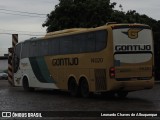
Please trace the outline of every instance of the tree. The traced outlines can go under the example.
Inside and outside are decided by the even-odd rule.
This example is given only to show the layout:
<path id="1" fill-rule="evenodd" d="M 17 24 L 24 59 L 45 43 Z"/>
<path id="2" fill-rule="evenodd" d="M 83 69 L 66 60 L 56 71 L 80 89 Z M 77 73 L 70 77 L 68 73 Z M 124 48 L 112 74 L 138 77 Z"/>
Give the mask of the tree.
<path id="1" fill-rule="evenodd" d="M 47 20 L 43 23 L 42 27 L 47 27 L 47 32 L 48 32 L 65 29 L 69 28 L 82 27 L 95 27 L 106 24 L 110 19 L 110 17 L 114 10 L 113 9 L 116 4 L 117 3 L 110 3 L 110 0 L 58 0 L 60 1 L 58 5 L 56 5 L 55 10 L 54 10 L 49 14 L 47 16 Z"/>

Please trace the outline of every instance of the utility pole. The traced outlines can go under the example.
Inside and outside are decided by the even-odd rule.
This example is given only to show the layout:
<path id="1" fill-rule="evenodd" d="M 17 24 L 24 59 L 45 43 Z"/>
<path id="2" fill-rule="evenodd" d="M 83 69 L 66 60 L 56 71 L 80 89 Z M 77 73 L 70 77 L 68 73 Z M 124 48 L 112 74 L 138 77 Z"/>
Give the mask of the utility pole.
<path id="1" fill-rule="evenodd" d="M 8 81 L 12 87 L 13 85 L 14 87 L 14 68 L 13 64 L 14 66 L 13 61 L 14 49 L 16 45 L 18 42 L 18 34 L 12 34 L 12 47 L 10 48 L 8 48 L 8 52 L 9 56 L 8 57 Z"/>

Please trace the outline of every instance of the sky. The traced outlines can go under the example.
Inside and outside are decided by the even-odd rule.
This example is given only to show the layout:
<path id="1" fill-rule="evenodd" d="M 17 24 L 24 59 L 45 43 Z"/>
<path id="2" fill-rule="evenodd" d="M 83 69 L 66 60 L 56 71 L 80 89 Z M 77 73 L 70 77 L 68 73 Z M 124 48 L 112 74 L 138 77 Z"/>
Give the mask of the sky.
<path id="1" fill-rule="evenodd" d="M 19 35 L 19 41 L 23 41 L 32 37 L 36 37 L 33 35 L 45 35 L 46 31 L 46 28 L 43 28 L 42 25 L 46 19 L 47 18 L 46 15 L 50 13 L 53 9 L 54 10 L 56 4 L 60 3 L 59 2 L 58 0 L 0 0 L 0 56 L 2 56 L 4 54 L 8 53 L 8 48 L 11 47 L 12 43 L 12 35 L 11 34 L 20 34 Z M 25 34 L 32 34 L 30 35 L 23 35 Z M 36 13 L 37 14 L 32 14 L 32 13 Z M 3 33 L 7 33 L 6 35 Z M 9 33 L 12 33 L 10 34 L 7 34 Z"/>
<path id="2" fill-rule="evenodd" d="M 160 20 L 160 13 L 159 15 L 160 7 L 160 0 L 110 0 L 111 2 L 115 2 L 117 3 L 116 8 L 116 9 L 121 10 L 119 7 L 120 3 L 123 7 L 123 11 L 125 11 L 125 12 L 129 10 L 135 10 L 139 13 L 142 14 L 146 14 L 148 16 L 157 20 Z"/>
<path id="3" fill-rule="evenodd" d="M 46 15 L 50 13 L 55 7 L 59 2 L 59 0 L 0 0 L 0 57 L 4 54 L 8 53 L 8 48 L 11 47 L 12 42 L 12 38 L 11 34 L 19 34 L 19 41 L 23 41 L 32 37 L 37 37 L 37 35 L 45 35 L 46 31 L 46 28 L 43 28 L 42 25 L 46 19 Z M 160 20 L 160 13 L 159 15 L 160 7 L 160 0 L 111 0 L 111 2 L 116 2 L 117 4 L 115 9 L 121 10 L 119 7 L 120 3 L 123 7 L 123 11 L 131 10 L 135 10 L 139 13 L 141 14 L 145 14 L 157 20 Z"/>

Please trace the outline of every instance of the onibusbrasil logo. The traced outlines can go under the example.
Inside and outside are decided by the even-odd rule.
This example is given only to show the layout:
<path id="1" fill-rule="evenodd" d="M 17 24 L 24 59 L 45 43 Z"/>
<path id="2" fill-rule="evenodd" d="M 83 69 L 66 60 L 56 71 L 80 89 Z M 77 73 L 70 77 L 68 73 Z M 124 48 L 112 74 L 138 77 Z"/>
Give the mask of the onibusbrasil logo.
<path id="1" fill-rule="evenodd" d="M 42 114 L 38 112 L 2 112 L 1 117 L 6 118 L 42 118 Z"/>

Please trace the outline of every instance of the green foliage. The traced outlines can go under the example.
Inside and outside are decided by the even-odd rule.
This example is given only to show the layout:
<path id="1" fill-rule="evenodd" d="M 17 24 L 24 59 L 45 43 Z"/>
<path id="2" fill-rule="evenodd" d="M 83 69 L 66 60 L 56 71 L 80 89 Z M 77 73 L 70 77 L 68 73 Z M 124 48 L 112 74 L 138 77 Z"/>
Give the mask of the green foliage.
<path id="1" fill-rule="evenodd" d="M 55 10 L 51 11 L 51 13 L 47 15 L 47 19 L 46 20 L 43 24 L 42 26 L 45 27 L 47 27 L 47 32 L 50 32 L 65 29 L 78 27 L 95 27 L 106 24 L 108 22 L 127 23 L 139 23 L 146 24 L 150 25 L 153 29 L 154 32 L 160 31 L 160 21 L 156 21 L 155 19 L 151 18 L 146 15 L 141 15 L 134 10 L 130 10 L 126 12 L 123 11 L 123 9 L 122 5 L 119 5 L 119 6 L 121 10 L 122 11 L 114 10 L 116 3 L 110 3 L 110 0 L 59 0 L 59 4 L 55 6 Z"/>
<path id="2" fill-rule="evenodd" d="M 67 28 L 84 27 L 96 27 L 102 25 L 103 25 L 107 22 L 108 22 L 113 11 L 113 9 L 116 4 L 117 3 L 111 3 L 110 5 L 110 0 L 59 0 L 60 2 L 57 6 L 56 4 L 55 10 L 48 14 L 47 19 L 43 25 L 43 27 L 47 26 L 47 32 L 48 32 L 65 29 Z"/>

